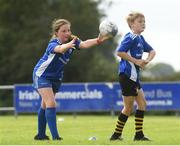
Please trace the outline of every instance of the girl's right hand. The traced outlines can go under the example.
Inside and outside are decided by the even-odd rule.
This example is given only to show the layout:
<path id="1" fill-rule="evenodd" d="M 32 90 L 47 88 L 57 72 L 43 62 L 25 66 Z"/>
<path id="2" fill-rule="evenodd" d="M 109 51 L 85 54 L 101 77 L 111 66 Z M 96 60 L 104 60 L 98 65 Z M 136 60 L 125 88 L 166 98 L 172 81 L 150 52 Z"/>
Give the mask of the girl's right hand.
<path id="1" fill-rule="evenodd" d="M 67 43 L 69 49 L 70 48 L 76 47 L 75 46 L 75 42 L 77 38 L 78 37 L 74 37 L 71 41 Z"/>

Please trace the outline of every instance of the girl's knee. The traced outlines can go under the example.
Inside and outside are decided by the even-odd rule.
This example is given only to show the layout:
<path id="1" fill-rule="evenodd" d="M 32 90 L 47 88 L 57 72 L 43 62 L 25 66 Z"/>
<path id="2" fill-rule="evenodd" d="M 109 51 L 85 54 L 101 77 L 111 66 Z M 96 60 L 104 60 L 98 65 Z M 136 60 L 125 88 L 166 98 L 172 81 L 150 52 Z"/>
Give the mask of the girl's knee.
<path id="1" fill-rule="evenodd" d="M 50 98 L 50 99 L 46 101 L 46 107 L 56 107 L 56 101 L 54 99 Z"/>

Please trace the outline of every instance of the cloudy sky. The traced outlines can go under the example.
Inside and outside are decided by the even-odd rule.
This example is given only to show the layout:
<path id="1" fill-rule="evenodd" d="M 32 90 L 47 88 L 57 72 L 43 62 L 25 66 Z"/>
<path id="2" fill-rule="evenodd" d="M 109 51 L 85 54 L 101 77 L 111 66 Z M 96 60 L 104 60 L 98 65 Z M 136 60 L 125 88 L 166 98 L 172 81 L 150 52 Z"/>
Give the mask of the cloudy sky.
<path id="1" fill-rule="evenodd" d="M 106 13 L 109 19 L 117 24 L 120 31 L 124 34 L 130 31 L 126 22 L 125 17 L 132 11 L 137 11 L 141 12 L 145 15 L 146 19 L 146 28 L 144 32 L 142 34 L 152 47 L 156 50 L 157 54 L 154 60 L 153 59 L 153 63 L 162 62 L 167 63 L 173 66 L 176 71 L 180 71 L 180 37 L 178 36 L 180 32 L 180 1 L 178 0 L 112 0 L 112 4 L 110 8 L 107 4 L 109 1 L 107 0 L 101 7 L 106 10 Z"/>

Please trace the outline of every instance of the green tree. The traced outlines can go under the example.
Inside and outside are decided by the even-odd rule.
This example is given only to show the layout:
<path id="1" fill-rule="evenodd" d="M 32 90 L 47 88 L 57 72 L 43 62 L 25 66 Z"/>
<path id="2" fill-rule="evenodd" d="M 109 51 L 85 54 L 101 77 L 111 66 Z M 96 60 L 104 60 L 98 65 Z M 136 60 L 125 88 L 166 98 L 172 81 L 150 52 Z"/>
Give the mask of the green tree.
<path id="1" fill-rule="evenodd" d="M 164 63 L 156 63 L 158 64 L 151 65 L 146 69 L 148 70 L 144 70 L 142 73 L 142 77 L 143 75 L 142 79 L 145 81 L 170 81 L 178 79 L 179 73 L 176 73 L 174 69 L 171 65 Z"/>

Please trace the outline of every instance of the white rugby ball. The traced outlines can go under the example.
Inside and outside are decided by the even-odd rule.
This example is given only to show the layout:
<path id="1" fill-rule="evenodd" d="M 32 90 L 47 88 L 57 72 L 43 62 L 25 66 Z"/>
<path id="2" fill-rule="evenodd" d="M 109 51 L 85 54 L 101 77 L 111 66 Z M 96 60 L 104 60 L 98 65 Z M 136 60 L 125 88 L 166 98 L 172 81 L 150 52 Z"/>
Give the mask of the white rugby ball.
<path id="1" fill-rule="evenodd" d="M 108 35 L 107 36 L 113 37 L 117 35 L 116 34 L 118 33 L 118 28 L 116 24 L 111 21 L 107 20 L 105 20 L 101 22 L 99 26 L 100 35 L 104 36 Z"/>

